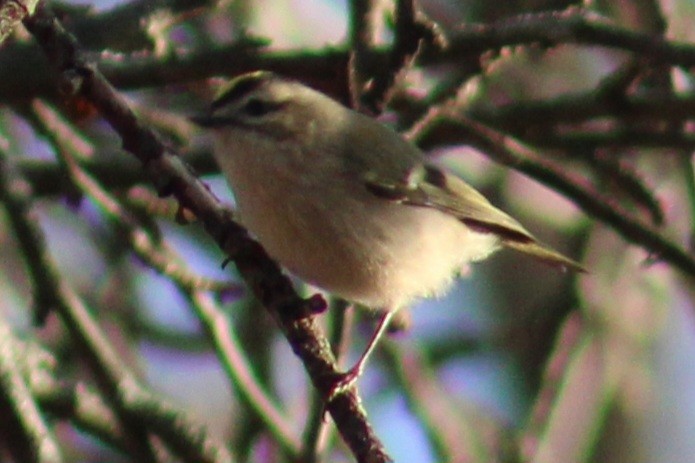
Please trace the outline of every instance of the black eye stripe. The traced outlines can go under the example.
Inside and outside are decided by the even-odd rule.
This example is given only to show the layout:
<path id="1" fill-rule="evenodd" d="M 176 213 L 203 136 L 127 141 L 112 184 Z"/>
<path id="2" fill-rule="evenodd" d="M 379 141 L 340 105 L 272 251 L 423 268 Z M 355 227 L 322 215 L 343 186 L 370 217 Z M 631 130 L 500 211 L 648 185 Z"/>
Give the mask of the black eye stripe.
<path id="1" fill-rule="evenodd" d="M 215 99 L 211 106 L 212 112 L 224 106 L 233 101 L 237 101 L 241 99 L 246 95 L 256 90 L 268 82 L 267 78 L 261 78 L 251 75 L 253 76 L 243 76 L 230 87 L 229 90 Z"/>
<path id="2" fill-rule="evenodd" d="M 261 100 L 256 98 L 250 98 L 243 107 L 243 111 L 248 115 L 253 116 L 261 116 L 268 113 L 271 109 L 268 104 Z"/>
<path id="3" fill-rule="evenodd" d="M 263 100 L 258 98 L 251 98 L 243 105 L 242 110 L 246 115 L 254 117 L 260 117 L 280 109 L 287 103 L 283 102 L 279 102 Z"/>

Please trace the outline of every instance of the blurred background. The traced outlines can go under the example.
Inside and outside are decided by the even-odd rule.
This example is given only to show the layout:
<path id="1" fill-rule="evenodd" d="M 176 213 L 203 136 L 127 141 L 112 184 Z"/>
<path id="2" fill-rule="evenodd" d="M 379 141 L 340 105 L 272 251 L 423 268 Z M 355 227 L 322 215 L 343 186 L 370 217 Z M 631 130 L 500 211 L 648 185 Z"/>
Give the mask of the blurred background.
<path id="1" fill-rule="evenodd" d="M 422 0 L 418 6 L 452 43 L 479 24 L 499 24 L 499 39 L 465 54 L 430 51 L 399 75 L 380 119 L 428 148 L 432 160 L 453 170 L 546 243 L 582 262 L 589 272 L 581 275 L 559 271 L 509 251 L 468 268 L 445 297 L 422 301 L 408 310 L 408 327 L 386 339 L 360 379 L 359 392 L 376 432 L 395 462 L 692 462 L 695 449 L 695 339 L 693 271 L 663 259 L 658 250 L 626 233 L 545 177 L 510 169 L 458 135 L 418 129 L 428 110 L 452 101 L 462 114 L 485 123 L 533 151 L 532 165 L 549 165 L 594 193 L 595 201 L 615 208 L 680 250 L 692 266 L 695 219 L 695 184 L 692 159 L 692 68 L 644 46 L 641 53 L 620 41 L 631 34 L 680 44 L 683 55 L 694 56 L 695 3 L 689 0 L 542 1 Z M 198 223 L 179 224 L 175 200 L 158 198 L 135 159 L 123 151 L 118 137 L 89 102 L 63 98 L 30 34 L 20 26 L 0 47 L 0 156 L 7 185 L 26 191 L 32 218 L 42 233 L 57 274 L 85 303 L 119 356 L 144 384 L 228 446 L 238 462 L 295 461 L 354 461 L 323 411 L 304 370 L 279 329 L 230 266 L 220 268 L 225 257 Z M 356 4 L 333 0 L 49 2 L 59 17 L 145 123 L 159 131 L 195 169 L 218 198 L 233 207 L 234 199 L 209 158 L 209 140 L 185 118 L 206 108 L 222 78 L 261 67 L 298 78 L 348 102 L 348 54 L 353 38 Z M 62 388 L 97 386 L 69 332 L 53 313 L 37 326 L 34 312 L 41 302 L 7 202 L 0 209 L 0 314 L 14 339 L 41 351 Z M 33 392 L 66 461 L 135 461 L 128 450 L 42 401 L 40 392 Z M 249 400 L 248 386 L 224 365 L 204 320 L 206 307 L 225 319 L 249 379 L 281 413 L 286 434 L 268 425 L 271 420 Z M 332 309 L 319 317 L 331 339 L 342 337 L 346 352 L 339 361 L 346 369 L 359 357 L 375 325 L 370 313 L 331 300 Z M 371 2 L 374 48 L 385 51 L 394 41 L 394 3 Z M 614 47 L 597 35 L 553 31 L 574 13 L 617 34 Z M 525 17 L 548 41 L 520 39 L 512 26 L 525 24 Z M 3 460 L 18 461 L 8 445 L 12 425 L 2 424 Z M 85 172 L 96 186 L 75 179 L 75 171 Z M 308 296 L 318 291 L 296 282 L 298 290 Z M 138 248 L 138 232 L 152 247 Z M 172 461 L 189 461 L 173 452 Z"/>

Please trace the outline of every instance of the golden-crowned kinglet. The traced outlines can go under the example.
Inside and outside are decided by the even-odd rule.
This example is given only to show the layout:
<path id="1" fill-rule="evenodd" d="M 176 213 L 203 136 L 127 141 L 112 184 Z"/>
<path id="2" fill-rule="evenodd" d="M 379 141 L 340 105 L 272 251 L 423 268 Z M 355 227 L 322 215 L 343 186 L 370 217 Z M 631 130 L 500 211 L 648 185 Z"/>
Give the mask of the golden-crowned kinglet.
<path id="1" fill-rule="evenodd" d="M 235 194 L 241 221 L 257 238 L 273 258 L 298 277 L 343 298 L 384 311 L 379 326 L 362 358 L 348 374 L 348 382 L 357 377 L 393 313 L 418 297 L 440 294 L 449 286 L 457 270 L 469 262 L 483 259 L 501 247 L 509 247 L 562 267 L 583 270 L 578 263 L 541 244 L 513 218 L 491 205 L 481 194 L 459 178 L 426 162 L 423 153 L 381 123 L 347 108 L 327 96 L 301 84 L 267 72 L 254 72 L 235 78 L 220 90 L 207 115 L 192 119 L 200 125 L 212 129 L 214 137 L 214 155 Z"/>

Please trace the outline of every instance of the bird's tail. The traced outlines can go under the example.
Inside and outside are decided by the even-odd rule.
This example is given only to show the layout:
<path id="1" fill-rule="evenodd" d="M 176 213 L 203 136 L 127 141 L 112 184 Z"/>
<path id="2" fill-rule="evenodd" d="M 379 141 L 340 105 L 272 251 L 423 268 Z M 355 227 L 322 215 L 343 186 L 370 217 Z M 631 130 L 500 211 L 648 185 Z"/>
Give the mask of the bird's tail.
<path id="1" fill-rule="evenodd" d="M 585 273 L 587 271 L 581 264 L 546 246 L 532 239 L 527 240 L 507 239 L 502 238 L 502 243 L 504 246 L 521 252 L 529 255 L 545 263 L 568 270 Z"/>

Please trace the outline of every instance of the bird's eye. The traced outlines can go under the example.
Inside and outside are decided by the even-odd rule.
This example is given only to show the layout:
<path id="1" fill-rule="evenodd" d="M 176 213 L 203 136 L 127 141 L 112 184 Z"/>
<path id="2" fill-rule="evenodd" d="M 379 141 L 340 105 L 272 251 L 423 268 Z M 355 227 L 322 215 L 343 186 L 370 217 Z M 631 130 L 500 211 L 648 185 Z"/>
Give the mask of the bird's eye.
<path id="1" fill-rule="evenodd" d="M 251 98 L 243 107 L 244 113 L 250 116 L 255 117 L 259 117 L 269 113 L 273 110 L 273 105 L 261 100 L 256 98 Z"/>

